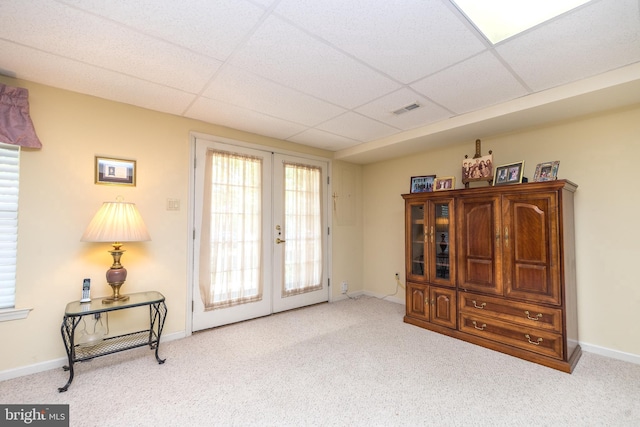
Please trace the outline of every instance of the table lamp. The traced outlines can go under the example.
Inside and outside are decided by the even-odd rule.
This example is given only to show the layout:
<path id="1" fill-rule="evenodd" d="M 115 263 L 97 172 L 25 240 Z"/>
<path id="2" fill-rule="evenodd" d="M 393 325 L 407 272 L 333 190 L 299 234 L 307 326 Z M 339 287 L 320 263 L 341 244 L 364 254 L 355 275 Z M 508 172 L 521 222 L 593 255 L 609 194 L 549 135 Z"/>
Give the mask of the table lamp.
<path id="1" fill-rule="evenodd" d="M 150 237 L 142 219 L 134 203 L 125 203 L 120 196 L 116 202 L 105 202 L 95 215 L 82 236 L 80 241 L 93 242 L 112 242 L 113 250 L 109 251 L 113 258 L 113 264 L 106 274 L 107 282 L 112 288 L 113 292 L 112 296 L 103 299 L 103 303 L 109 303 L 125 301 L 130 298 L 126 295 L 120 295 L 120 288 L 126 280 L 127 272 L 119 261 L 124 251 L 121 247 L 124 242 L 149 241 Z"/>

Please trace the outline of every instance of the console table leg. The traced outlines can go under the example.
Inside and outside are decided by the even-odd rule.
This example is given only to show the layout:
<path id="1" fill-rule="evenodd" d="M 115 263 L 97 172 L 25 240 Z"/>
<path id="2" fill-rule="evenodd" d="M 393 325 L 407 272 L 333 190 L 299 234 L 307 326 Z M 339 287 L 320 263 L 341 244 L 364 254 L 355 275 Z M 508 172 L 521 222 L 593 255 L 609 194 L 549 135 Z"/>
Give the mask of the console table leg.
<path id="1" fill-rule="evenodd" d="M 154 348 L 152 336 L 153 337 L 154 333 L 156 337 L 155 348 L 155 358 L 159 364 L 163 364 L 166 360 L 159 357 L 159 350 L 160 340 L 166 317 L 167 313 L 166 303 L 162 301 L 157 304 L 153 304 L 150 308 L 150 336 L 151 348 Z"/>
<path id="2" fill-rule="evenodd" d="M 69 365 L 71 366 L 63 366 L 63 370 L 68 371 L 69 371 L 69 377 L 68 381 L 63 387 L 59 387 L 58 390 L 61 394 L 61 392 L 66 392 L 68 388 L 71 384 L 73 380 L 74 376 L 73 364 Z"/>
<path id="3" fill-rule="evenodd" d="M 75 329 L 80 320 L 80 317 L 64 317 L 61 327 L 61 333 L 68 359 L 68 365 L 63 366 L 63 371 L 69 371 L 69 378 L 66 384 L 62 387 L 58 388 L 58 392 L 65 392 L 72 383 L 74 376 L 74 335 Z"/>

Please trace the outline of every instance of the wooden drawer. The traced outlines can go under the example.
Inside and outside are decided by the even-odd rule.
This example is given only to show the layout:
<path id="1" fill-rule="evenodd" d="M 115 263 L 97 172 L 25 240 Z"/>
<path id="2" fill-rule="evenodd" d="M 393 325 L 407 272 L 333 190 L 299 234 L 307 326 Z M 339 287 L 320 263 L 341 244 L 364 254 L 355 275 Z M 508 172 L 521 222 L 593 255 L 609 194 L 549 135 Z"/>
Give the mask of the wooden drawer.
<path id="1" fill-rule="evenodd" d="M 483 315 L 514 323 L 531 328 L 537 328 L 558 333 L 562 333 L 563 329 L 562 320 L 562 310 L 547 307 L 534 304 L 512 301 L 499 298 L 486 296 L 464 292 L 459 292 L 459 311 L 468 313 L 474 315 Z"/>
<path id="2" fill-rule="evenodd" d="M 532 352 L 559 359 L 563 359 L 563 339 L 561 335 L 536 328 L 531 328 L 501 321 L 495 318 L 488 317 L 460 312 L 459 330 L 466 333 L 485 338 Z"/>

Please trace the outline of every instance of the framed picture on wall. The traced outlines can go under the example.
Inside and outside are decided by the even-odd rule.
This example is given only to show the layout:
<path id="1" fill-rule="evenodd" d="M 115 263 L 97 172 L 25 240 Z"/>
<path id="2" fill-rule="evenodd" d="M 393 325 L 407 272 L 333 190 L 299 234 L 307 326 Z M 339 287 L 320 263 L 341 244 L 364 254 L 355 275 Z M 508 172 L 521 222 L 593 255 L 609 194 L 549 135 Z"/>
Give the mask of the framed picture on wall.
<path id="1" fill-rule="evenodd" d="M 121 185 L 136 186 L 136 160 L 128 160 L 95 156 L 95 184 L 114 185 Z"/>
<path id="2" fill-rule="evenodd" d="M 524 160 L 519 162 L 498 166 L 495 170 L 493 186 L 500 185 L 516 184 L 522 182 L 524 167 Z"/>
<path id="3" fill-rule="evenodd" d="M 433 191 L 433 186 L 434 180 L 436 175 L 430 175 L 426 176 L 417 176 L 411 177 L 410 193 L 416 193 L 429 192 Z"/>

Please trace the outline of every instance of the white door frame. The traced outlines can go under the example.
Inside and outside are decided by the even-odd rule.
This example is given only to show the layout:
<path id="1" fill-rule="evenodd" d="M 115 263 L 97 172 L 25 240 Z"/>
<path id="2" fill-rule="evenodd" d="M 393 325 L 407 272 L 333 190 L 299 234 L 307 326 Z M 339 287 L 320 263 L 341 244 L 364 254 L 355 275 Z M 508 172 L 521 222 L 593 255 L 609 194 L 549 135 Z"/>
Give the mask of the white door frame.
<path id="1" fill-rule="evenodd" d="M 267 146 L 198 132 L 190 132 L 189 136 L 190 142 L 190 153 L 188 205 L 187 252 L 187 271 L 185 315 L 185 336 L 189 336 L 193 333 L 192 310 L 193 305 L 194 267 L 194 234 L 195 226 L 194 221 L 195 199 L 195 172 L 196 150 L 196 140 L 200 139 L 261 150 L 271 151 L 271 152 L 324 161 L 328 163 L 328 171 L 329 183 L 324 200 L 327 212 L 327 228 L 332 231 L 332 213 L 329 202 L 332 191 L 332 161 L 328 158 Z M 330 232 L 327 239 L 327 267 L 328 275 L 327 279 L 329 284 L 328 291 L 328 301 L 333 303 L 331 282 L 332 262 L 332 237 Z"/>

